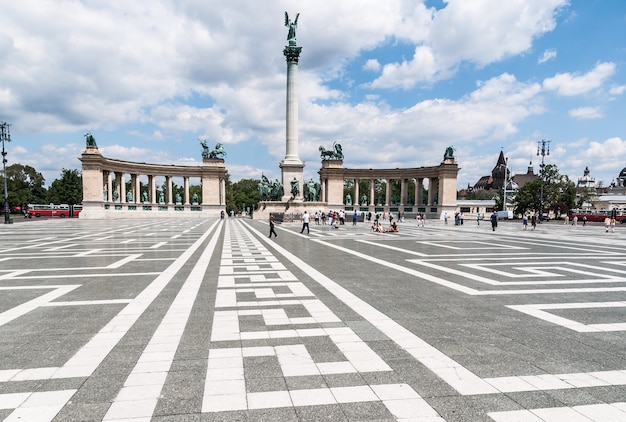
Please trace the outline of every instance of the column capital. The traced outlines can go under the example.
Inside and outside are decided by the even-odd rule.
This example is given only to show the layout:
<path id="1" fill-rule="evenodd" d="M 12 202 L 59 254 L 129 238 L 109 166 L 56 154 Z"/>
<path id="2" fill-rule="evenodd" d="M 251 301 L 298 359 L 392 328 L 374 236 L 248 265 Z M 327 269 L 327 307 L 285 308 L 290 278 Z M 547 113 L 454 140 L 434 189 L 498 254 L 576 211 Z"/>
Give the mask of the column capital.
<path id="1" fill-rule="evenodd" d="M 297 64 L 299 60 L 299 56 L 301 52 L 302 47 L 294 46 L 289 45 L 291 46 L 285 46 L 283 53 L 285 56 L 288 63 L 292 62 Z"/>

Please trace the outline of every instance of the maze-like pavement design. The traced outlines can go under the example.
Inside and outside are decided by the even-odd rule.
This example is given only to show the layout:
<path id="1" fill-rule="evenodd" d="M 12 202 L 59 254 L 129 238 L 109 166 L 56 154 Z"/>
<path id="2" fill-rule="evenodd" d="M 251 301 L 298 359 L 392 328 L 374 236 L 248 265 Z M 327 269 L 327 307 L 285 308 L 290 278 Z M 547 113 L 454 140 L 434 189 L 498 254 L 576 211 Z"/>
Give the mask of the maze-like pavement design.
<path id="1" fill-rule="evenodd" d="M 0 227 L 0 419 L 7 421 L 93 421 L 334 420 L 469 421 L 626 421 L 626 414 L 626 237 L 621 230 L 606 234 L 600 226 L 540 225 L 537 231 L 521 231 L 521 223 L 504 223 L 494 232 L 485 224 L 446 225 L 434 220 L 419 228 L 411 220 L 400 224 L 400 234 L 372 234 L 365 223 L 336 229 L 311 224 L 311 235 L 301 235 L 297 224 L 278 225 L 279 238 L 269 240 L 266 222 L 237 219 L 215 220 L 88 221 L 78 220 L 25 221 Z"/>

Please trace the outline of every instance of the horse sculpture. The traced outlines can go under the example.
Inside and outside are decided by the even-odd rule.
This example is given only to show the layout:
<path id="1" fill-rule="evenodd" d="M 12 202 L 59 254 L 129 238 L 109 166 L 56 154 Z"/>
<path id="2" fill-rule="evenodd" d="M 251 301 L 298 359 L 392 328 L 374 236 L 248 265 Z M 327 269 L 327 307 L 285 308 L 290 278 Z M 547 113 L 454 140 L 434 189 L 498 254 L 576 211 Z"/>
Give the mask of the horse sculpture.
<path id="1" fill-rule="evenodd" d="M 319 147 L 320 154 L 322 160 L 343 160 L 344 156 L 343 156 L 341 144 L 334 142 L 333 145 L 333 149 L 327 150 L 322 146 Z"/>
<path id="2" fill-rule="evenodd" d="M 205 159 L 215 159 L 219 158 L 223 159 L 227 155 L 221 143 L 217 143 L 215 148 L 212 152 L 209 148 L 206 140 L 199 140 L 202 147 L 203 147 L 202 158 Z"/>
<path id="3" fill-rule="evenodd" d="M 282 184 L 277 180 L 274 182 L 270 182 L 264 174 L 262 177 L 262 181 L 257 184 L 259 195 L 261 201 L 276 201 L 281 200 L 284 194 L 284 189 Z"/>
<path id="4" fill-rule="evenodd" d="M 209 153 L 209 158 L 222 158 L 226 156 L 226 153 L 221 143 L 217 143 L 215 149 Z"/>

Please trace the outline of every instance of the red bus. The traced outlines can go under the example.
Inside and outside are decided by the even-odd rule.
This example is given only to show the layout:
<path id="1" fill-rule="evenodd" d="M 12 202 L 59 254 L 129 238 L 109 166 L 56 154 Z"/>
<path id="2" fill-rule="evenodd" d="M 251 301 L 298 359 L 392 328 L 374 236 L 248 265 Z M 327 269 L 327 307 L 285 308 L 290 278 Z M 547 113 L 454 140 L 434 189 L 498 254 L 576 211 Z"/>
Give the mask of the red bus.
<path id="1" fill-rule="evenodd" d="M 39 217 L 58 217 L 62 218 L 69 217 L 78 217 L 80 212 L 82 209 L 82 205 L 78 204 L 79 205 L 57 204 L 59 205 L 51 204 L 28 204 L 27 208 L 27 212 L 30 216 Z"/>
<path id="2" fill-rule="evenodd" d="M 613 210 L 616 215 L 616 222 L 621 222 L 626 223 L 626 210 L 617 209 L 615 210 L 604 209 L 600 210 L 591 209 L 591 210 L 578 209 L 574 209 L 569 211 L 569 219 L 571 220 L 576 216 L 579 222 L 585 217 L 588 222 L 603 222 L 607 217 L 611 218 Z"/>

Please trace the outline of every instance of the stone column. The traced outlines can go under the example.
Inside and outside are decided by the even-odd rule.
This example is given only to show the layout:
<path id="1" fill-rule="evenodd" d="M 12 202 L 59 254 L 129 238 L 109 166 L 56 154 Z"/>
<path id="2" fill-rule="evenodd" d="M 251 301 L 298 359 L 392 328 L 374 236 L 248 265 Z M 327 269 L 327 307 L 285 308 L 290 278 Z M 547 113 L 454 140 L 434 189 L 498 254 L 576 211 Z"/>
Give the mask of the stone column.
<path id="1" fill-rule="evenodd" d="M 166 176 L 167 196 L 166 200 L 168 205 L 172 205 L 173 203 L 172 181 L 172 176 L 167 175 L 169 176 Z"/>
<path id="2" fill-rule="evenodd" d="M 304 181 L 303 176 L 304 163 L 299 159 L 298 148 L 298 70 L 299 57 L 302 47 L 295 46 L 295 41 L 284 48 L 283 53 L 286 58 L 287 66 L 286 118 L 286 152 L 285 159 L 279 164 L 282 171 L 282 182 L 284 189 L 283 201 L 288 201 L 291 197 L 291 183 L 294 178 L 298 181 L 299 187 L 299 194 L 293 199 L 301 201 Z"/>
<path id="3" fill-rule="evenodd" d="M 360 179 L 356 178 L 354 180 L 354 194 L 353 205 L 360 205 L 359 190 L 359 180 Z"/>
<path id="4" fill-rule="evenodd" d="M 125 177 L 125 173 L 120 173 L 118 178 L 118 174 L 116 171 L 116 178 L 118 179 L 119 185 L 118 183 L 119 195 L 119 199 L 120 203 L 125 203 L 126 201 L 126 188 Z"/>
<path id="5" fill-rule="evenodd" d="M 385 206 L 389 206 L 390 205 L 391 189 L 392 191 L 391 187 L 392 179 L 386 179 L 385 201 Z"/>
<path id="6" fill-rule="evenodd" d="M 112 173 L 111 171 L 107 171 L 107 193 L 108 195 L 107 200 L 108 202 L 112 202 L 113 187 L 112 178 Z"/>
<path id="7" fill-rule="evenodd" d="M 375 198 L 375 179 L 370 179 L 370 205 L 374 206 L 376 205 Z"/>
<path id="8" fill-rule="evenodd" d="M 400 201 L 400 205 L 403 206 L 407 203 L 407 187 L 408 183 L 407 179 L 402 178 L 404 179 L 401 179 L 401 186 Z"/>
<path id="9" fill-rule="evenodd" d="M 140 176 L 139 174 L 135 174 L 134 176 L 133 174 L 133 182 L 134 190 L 133 197 L 134 203 L 138 204 L 141 203 L 141 183 Z"/>
<path id="10" fill-rule="evenodd" d="M 149 202 L 152 203 L 157 203 L 156 192 L 156 178 L 153 174 L 148 176 L 149 196 Z"/>
<path id="11" fill-rule="evenodd" d="M 190 177 L 186 176 L 184 178 L 184 194 L 183 203 L 186 205 L 190 205 L 189 186 L 189 178 Z"/>

